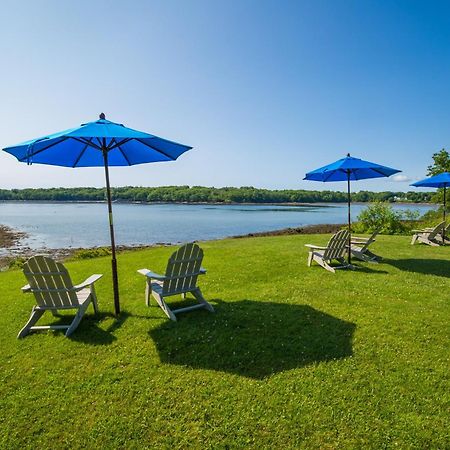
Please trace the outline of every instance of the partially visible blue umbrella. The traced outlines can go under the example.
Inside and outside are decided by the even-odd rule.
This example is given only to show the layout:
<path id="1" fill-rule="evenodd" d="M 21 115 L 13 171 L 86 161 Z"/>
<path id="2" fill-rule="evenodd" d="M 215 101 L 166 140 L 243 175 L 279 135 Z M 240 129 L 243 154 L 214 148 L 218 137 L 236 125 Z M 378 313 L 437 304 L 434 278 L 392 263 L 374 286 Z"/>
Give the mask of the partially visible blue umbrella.
<path id="1" fill-rule="evenodd" d="M 29 164 L 36 163 L 76 168 L 77 167 L 87 167 L 104 166 L 105 172 L 112 255 L 112 265 L 114 300 L 116 316 L 120 313 L 120 309 L 115 242 L 109 176 L 109 166 L 129 166 L 137 164 L 175 160 L 182 154 L 193 147 L 180 144 L 143 132 L 128 128 L 123 125 L 106 120 L 102 112 L 99 120 L 83 124 L 78 127 L 24 142 L 20 144 L 4 148 L 3 150 L 15 156 L 19 161 Z"/>
<path id="2" fill-rule="evenodd" d="M 443 219 L 446 223 L 446 190 L 447 186 L 450 186 L 450 172 L 444 172 L 439 174 L 419 181 L 411 184 L 411 186 L 418 187 L 426 187 L 439 188 L 443 188 L 444 192 L 443 191 L 444 196 L 443 205 Z M 445 242 L 445 225 L 442 237 L 443 245 Z"/>
<path id="3" fill-rule="evenodd" d="M 348 205 L 348 229 L 351 234 L 351 212 L 350 205 L 351 201 L 350 188 L 350 181 L 375 178 L 384 177 L 388 177 L 401 171 L 396 169 L 391 168 L 350 156 L 348 153 L 346 157 L 328 165 L 307 173 L 304 180 L 320 181 L 325 182 L 347 181 Z M 348 258 L 349 264 L 351 261 L 351 238 L 349 234 Z"/>

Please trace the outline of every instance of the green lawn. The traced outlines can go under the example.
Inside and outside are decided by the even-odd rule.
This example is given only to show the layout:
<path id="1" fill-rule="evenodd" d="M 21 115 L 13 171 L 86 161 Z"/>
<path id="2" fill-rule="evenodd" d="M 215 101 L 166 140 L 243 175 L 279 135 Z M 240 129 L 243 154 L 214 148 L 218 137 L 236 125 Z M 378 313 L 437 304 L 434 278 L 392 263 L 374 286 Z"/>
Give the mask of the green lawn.
<path id="1" fill-rule="evenodd" d="M 92 309 L 69 340 L 60 332 L 33 334 L 20 341 L 15 336 L 30 314 L 33 298 L 19 291 L 25 280 L 20 271 L 0 273 L 0 448 L 52 447 L 119 448 L 161 447 L 166 448 L 450 448 L 450 338 L 450 248 L 411 247 L 408 237 L 380 236 L 372 248 L 386 259 L 380 264 L 359 264 L 360 270 L 329 273 L 317 266 L 307 268 L 305 243 L 325 244 L 328 236 L 289 236 L 204 242 L 206 275 L 199 280 L 205 296 L 215 306 L 216 314 L 200 311 L 184 314 L 176 324 L 169 321 L 158 307 L 144 307 L 144 279 L 135 270 L 143 267 L 162 272 L 173 247 L 123 253 L 118 257 L 123 313 L 119 321 L 114 320 L 108 257 L 67 263 L 76 283 L 95 272 L 105 273 L 97 288 L 101 314 L 94 318 Z"/>

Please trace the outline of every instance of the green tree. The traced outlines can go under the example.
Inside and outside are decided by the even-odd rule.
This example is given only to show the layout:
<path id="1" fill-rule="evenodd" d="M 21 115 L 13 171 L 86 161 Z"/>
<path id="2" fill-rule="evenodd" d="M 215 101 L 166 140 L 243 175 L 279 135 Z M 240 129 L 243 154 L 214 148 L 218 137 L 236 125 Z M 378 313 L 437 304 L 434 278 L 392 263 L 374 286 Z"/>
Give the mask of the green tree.
<path id="1" fill-rule="evenodd" d="M 450 172 L 450 156 L 449 152 L 444 149 L 432 155 L 433 164 L 428 167 L 427 176 L 433 176 L 439 174 L 443 172 Z"/>
<path id="2" fill-rule="evenodd" d="M 449 152 L 444 149 L 432 155 L 433 164 L 428 167 L 427 175 L 432 176 L 437 175 L 444 172 L 450 172 L 450 156 Z M 438 203 L 443 203 L 443 189 L 439 189 L 434 196 L 433 194 L 432 201 Z M 450 198 L 450 192 L 447 192 L 446 198 L 448 202 Z"/>

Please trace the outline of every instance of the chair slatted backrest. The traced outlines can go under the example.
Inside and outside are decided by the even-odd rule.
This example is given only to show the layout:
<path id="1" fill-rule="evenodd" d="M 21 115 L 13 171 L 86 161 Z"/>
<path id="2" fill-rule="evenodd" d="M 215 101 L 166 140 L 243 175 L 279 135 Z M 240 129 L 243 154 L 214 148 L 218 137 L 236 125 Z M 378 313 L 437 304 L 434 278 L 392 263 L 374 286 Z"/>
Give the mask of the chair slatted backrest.
<path id="1" fill-rule="evenodd" d="M 361 250 L 362 252 L 366 251 L 370 244 L 371 244 L 375 241 L 375 237 L 377 236 L 380 231 L 379 229 L 376 229 L 372 234 L 367 240 L 364 245 L 363 245 Z"/>
<path id="2" fill-rule="evenodd" d="M 24 274 L 36 299 L 38 305 L 44 307 L 71 307 L 78 306 L 79 304 L 70 276 L 66 268 L 61 264 L 48 257 L 39 255 L 31 258 L 24 264 L 23 269 Z"/>
<path id="3" fill-rule="evenodd" d="M 168 262 L 165 275 L 166 279 L 163 284 L 163 295 L 168 295 L 186 292 L 188 292 L 196 287 L 197 279 L 200 273 L 201 265 L 203 258 L 203 251 L 196 243 L 190 243 L 182 246 L 182 247 L 172 254 Z"/>
<path id="4" fill-rule="evenodd" d="M 436 238 L 436 236 L 442 234 L 444 230 L 445 226 L 445 222 L 444 221 L 440 223 L 429 233 L 428 238 L 429 239 L 431 240 Z"/>
<path id="5" fill-rule="evenodd" d="M 325 260 L 339 259 L 344 257 L 347 251 L 347 247 L 349 242 L 349 234 L 348 230 L 341 230 L 332 236 L 328 244 L 323 256 Z"/>

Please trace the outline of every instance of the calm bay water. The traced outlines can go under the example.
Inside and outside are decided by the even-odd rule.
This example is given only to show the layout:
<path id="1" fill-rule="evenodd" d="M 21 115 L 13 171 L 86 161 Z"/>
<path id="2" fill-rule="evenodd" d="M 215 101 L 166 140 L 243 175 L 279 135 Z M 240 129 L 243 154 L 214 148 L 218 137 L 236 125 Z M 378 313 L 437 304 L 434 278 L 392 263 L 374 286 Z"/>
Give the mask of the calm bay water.
<path id="1" fill-rule="evenodd" d="M 154 205 L 140 204 L 114 204 L 114 213 L 117 245 L 128 245 L 185 242 L 195 240 L 204 240 L 313 224 L 334 223 L 345 223 L 347 219 L 346 204 L 302 206 L 248 205 L 195 205 L 161 204 Z M 0 223 L 25 232 L 30 236 L 22 244 L 34 249 L 45 248 L 91 247 L 109 245 L 109 239 L 106 204 L 100 203 L 4 202 L 0 202 Z M 421 214 L 434 207 L 429 205 L 393 205 L 398 210 L 418 210 Z M 354 204 L 351 209 L 354 219 L 366 205 Z"/>

